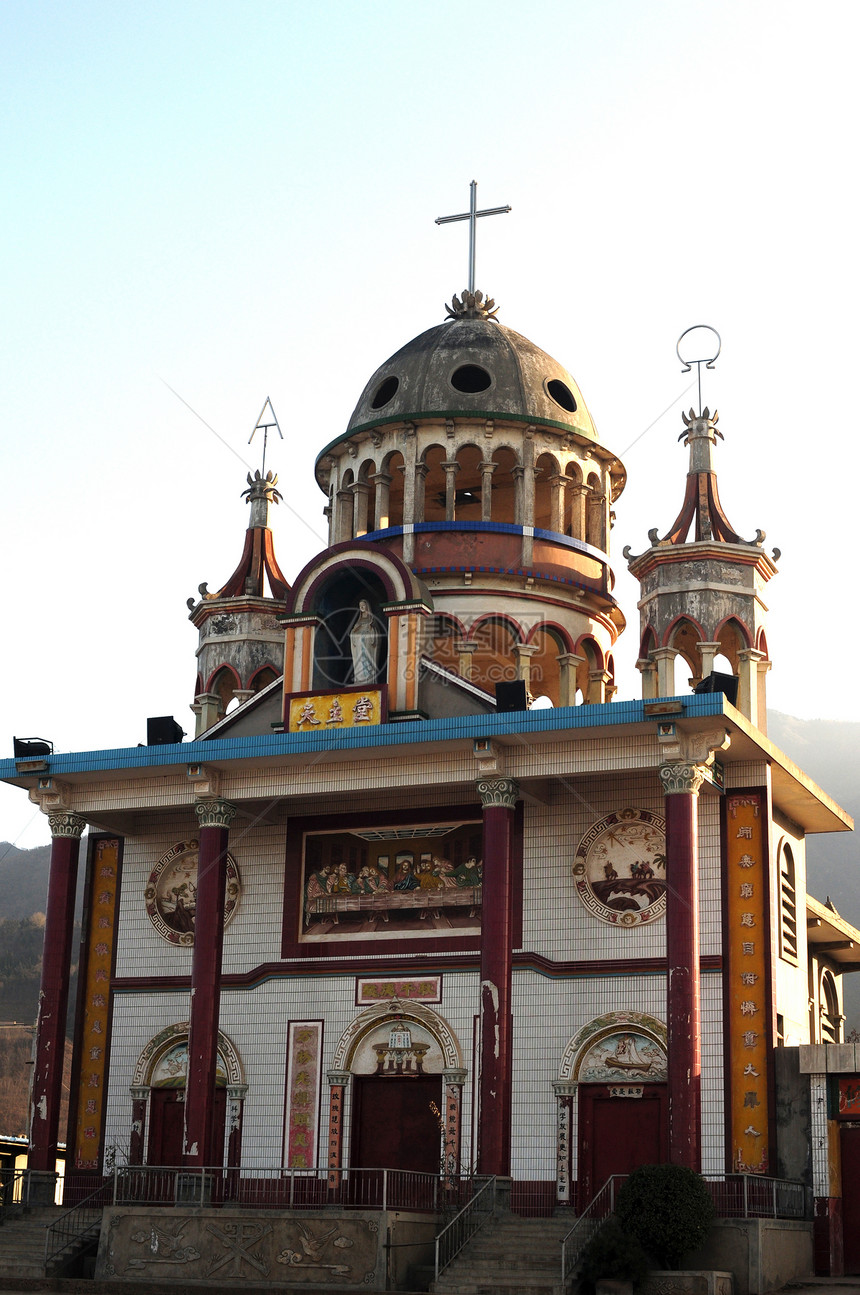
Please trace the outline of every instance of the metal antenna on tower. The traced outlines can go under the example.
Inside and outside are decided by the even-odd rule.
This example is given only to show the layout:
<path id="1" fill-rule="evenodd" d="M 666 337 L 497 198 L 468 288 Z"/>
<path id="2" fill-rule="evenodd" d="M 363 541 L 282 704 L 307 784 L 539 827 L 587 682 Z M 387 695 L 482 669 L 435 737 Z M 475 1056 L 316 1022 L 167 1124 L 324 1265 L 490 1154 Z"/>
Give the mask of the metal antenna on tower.
<path id="1" fill-rule="evenodd" d="M 690 372 L 694 363 L 697 367 L 698 389 L 698 411 L 700 418 L 702 415 L 701 367 L 704 362 L 707 369 L 713 369 L 721 350 L 721 338 L 716 329 L 708 325 L 695 325 L 685 330 L 680 336 L 676 345 L 676 353 L 682 365 L 682 373 Z M 687 335 L 700 329 L 713 334 L 716 339 L 716 351 L 710 358 L 703 356 L 696 358 L 685 359 L 680 350 L 681 343 Z"/>
<path id="2" fill-rule="evenodd" d="M 471 294 L 475 292 L 475 266 L 476 224 L 477 218 L 499 214 L 509 213 L 512 209 L 509 205 L 478 211 L 476 198 L 477 182 L 473 180 L 470 184 L 470 208 L 468 212 L 456 215 L 436 218 L 436 225 L 469 220 L 469 269 L 468 290 Z"/>
<path id="3" fill-rule="evenodd" d="M 248 442 L 250 446 L 257 431 L 262 429 L 263 435 L 263 450 L 261 476 L 265 476 L 265 467 L 268 432 L 273 427 L 277 429 L 280 439 L 284 439 L 276 416 L 268 396 L 263 407 Z M 263 421 L 268 408 L 271 416 L 271 421 Z"/>

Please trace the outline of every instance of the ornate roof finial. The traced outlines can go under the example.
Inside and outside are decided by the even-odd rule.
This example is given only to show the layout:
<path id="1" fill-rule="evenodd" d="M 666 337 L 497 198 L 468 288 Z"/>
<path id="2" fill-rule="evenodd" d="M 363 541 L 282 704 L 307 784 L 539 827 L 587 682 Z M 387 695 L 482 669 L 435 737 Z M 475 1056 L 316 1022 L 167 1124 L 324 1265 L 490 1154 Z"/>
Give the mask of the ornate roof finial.
<path id="1" fill-rule="evenodd" d="M 265 464 L 268 432 L 273 426 L 277 431 L 280 439 L 284 439 L 269 397 L 267 397 L 263 407 L 248 442 L 249 446 L 258 430 L 263 431 L 263 443 L 262 472 L 265 473 L 266 469 Z M 269 419 L 264 421 L 267 409 L 270 415 Z"/>
<path id="2" fill-rule="evenodd" d="M 463 290 L 462 299 L 455 294 L 450 305 L 446 305 L 447 319 L 458 320 L 470 318 L 488 320 L 496 318 L 498 311 L 493 298 L 484 298 L 482 291 L 475 291 Z"/>

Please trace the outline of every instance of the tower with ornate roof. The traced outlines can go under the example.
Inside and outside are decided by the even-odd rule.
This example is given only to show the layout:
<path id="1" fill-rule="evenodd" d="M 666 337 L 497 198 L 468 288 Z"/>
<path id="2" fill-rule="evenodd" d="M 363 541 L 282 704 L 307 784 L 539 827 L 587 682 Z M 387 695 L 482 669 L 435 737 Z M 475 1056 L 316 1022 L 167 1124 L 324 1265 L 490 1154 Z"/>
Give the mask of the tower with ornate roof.
<path id="1" fill-rule="evenodd" d="M 241 560 L 227 582 L 216 593 L 209 593 L 205 582 L 199 586 L 199 601 L 189 598 L 190 619 L 199 632 L 198 667 L 193 710 L 196 715 L 196 737 L 210 729 L 226 712 L 234 698 L 241 704 L 275 681 L 283 671 L 283 633 L 276 619 L 289 592 L 289 585 L 277 563 L 269 520 L 269 507 L 280 500 L 276 475 L 269 471 L 264 477 L 259 470 L 247 476 L 248 487 L 243 493 L 251 509 Z"/>
<path id="2" fill-rule="evenodd" d="M 727 659 L 738 680 L 737 706 L 762 732 L 766 732 L 765 676 L 770 667 L 766 635 L 765 586 L 776 572 L 777 549 L 770 558 L 762 548 L 766 534 L 758 529 L 755 538 L 746 542 L 729 522 L 719 497 L 713 451 L 719 436 L 718 413 L 705 408 L 697 416 L 692 409 L 683 418 L 686 430 L 679 438 L 690 450 L 686 490 L 681 510 L 666 534 L 660 539 L 656 528 L 649 531 L 650 549 L 635 557 L 625 548 L 629 569 L 641 584 L 639 666 L 644 700 L 675 694 L 674 665 L 679 656 L 689 667 L 693 687 L 712 674 L 718 654 Z"/>

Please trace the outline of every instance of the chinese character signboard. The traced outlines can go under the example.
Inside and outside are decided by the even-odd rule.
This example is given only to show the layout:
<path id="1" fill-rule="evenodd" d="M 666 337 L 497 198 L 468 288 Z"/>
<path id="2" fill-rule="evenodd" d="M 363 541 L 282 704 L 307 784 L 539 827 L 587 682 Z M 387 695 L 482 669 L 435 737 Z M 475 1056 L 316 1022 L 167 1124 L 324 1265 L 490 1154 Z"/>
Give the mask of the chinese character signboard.
<path id="1" fill-rule="evenodd" d="M 317 1021 L 290 1022 L 286 1086 L 287 1104 L 285 1123 L 285 1157 L 283 1163 L 291 1169 L 307 1169 L 316 1166 L 321 1066 L 322 1023 Z"/>
<path id="2" fill-rule="evenodd" d="M 360 686 L 345 688 L 335 692 L 303 693 L 290 695 L 287 702 L 286 727 L 289 732 L 317 733 L 335 730 L 373 727 L 385 721 L 385 692 L 383 688 L 371 688 Z"/>
<path id="3" fill-rule="evenodd" d="M 83 1019 L 79 1061 L 80 1071 L 74 1132 L 74 1165 L 76 1169 L 97 1170 L 101 1165 L 108 1041 L 110 1034 L 111 992 L 110 987 L 115 951 L 115 924 L 121 851 L 120 839 L 108 837 L 93 837 L 90 848 L 92 852 L 89 870 L 89 924 L 85 934 L 79 974 L 83 980 L 84 987 L 82 995 Z"/>
<path id="4" fill-rule="evenodd" d="M 729 1053 L 729 1089 L 732 1168 L 735 1173 L 767 1173 L 769 1168 L 769 1107 L 768 1060 L 770 1053 L 770 1028 L 768 963 L 769 933 L 765 848 L 764 800 L 758 793 L 729 795 L 726 803 L 727 829 L 727 991 L 726 1000 Z"/>

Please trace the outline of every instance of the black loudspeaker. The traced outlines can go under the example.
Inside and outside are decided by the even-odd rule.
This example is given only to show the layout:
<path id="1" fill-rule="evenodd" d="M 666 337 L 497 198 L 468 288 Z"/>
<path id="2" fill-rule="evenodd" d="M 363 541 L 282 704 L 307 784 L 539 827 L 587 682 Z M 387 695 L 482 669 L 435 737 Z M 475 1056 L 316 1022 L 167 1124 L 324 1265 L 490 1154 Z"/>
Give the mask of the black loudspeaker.
<path id="1" fill-rule="evenodd" d="M 495 691 L 497 704 L 496 708 L 498 713 L 504 713 L 528 710 L 526 687 L 525 681 L 519 680 L 511 682 L 501 682 L 496 684 Z"/>
<path id="2" fill-rule="evenodd" d="M 19 739 L 13 736 L 13 751 L 15 759 L 32 759 L 53 755 L 53 745 L 48 741 L 38 738 Z"/>
<path id="3" fill-rule="evenodd" d="M 731 705 L 736 706 L 739 681 L 736 675 L 719 672 L 713 672 L 697 684 L 694 690 L 695 694 L 708 693 L 723 693 Z"/>
<path id="4" fill-rule="evenodd" d="M 171 716 L 147 718 L 147 745 L 160 745 L 180 743 L 185 735 L 178 722 Z"/>

